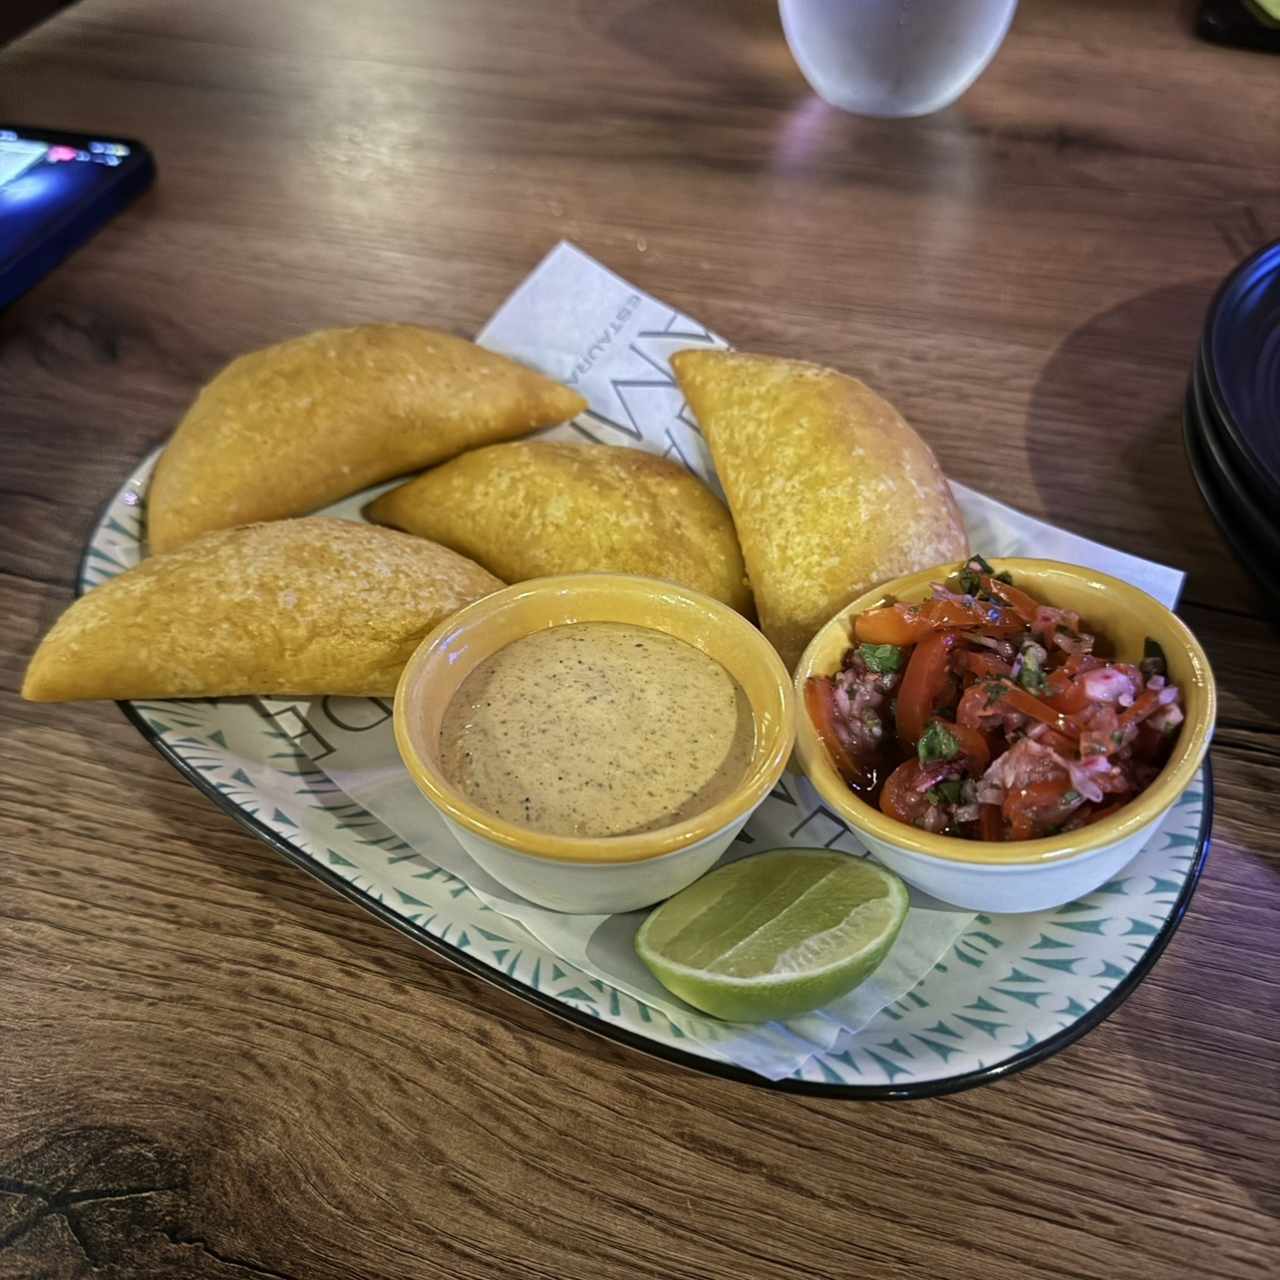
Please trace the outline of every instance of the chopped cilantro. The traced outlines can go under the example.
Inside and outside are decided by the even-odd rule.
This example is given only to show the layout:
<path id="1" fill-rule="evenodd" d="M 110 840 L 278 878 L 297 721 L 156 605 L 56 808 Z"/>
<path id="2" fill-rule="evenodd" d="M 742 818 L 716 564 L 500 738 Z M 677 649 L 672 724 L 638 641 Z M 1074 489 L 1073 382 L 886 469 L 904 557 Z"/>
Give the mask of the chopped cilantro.
<path id="1" fill-rule="evenodd" d="M 931 804 L 939 806 L 946 805 L 957 805 L 961 803 L 963 784 L 962 779 L 949 779 L 926 791 L 926 795 Z"/>
<path id="2" fill-rule="evenodd" d="M 961 753 L 961 748 L 957 738 L 946 729 L 940 721 L 934 720 L 929 725 L 918 741 L 917 748 L 919 763 L 925 765 L 953 759 Z"/>
<path id="3" fill-rule="evenodd" d="M 1006 690 L 1004 685 L 998 682 L 993 681 L 986 684 L 986 688 L 987 696 L 985 706 L 989 708 L 1004 697 Z"/>
<path id="4" fill-rule="evenodd" d="M 901 669 L 903 661 L 903 647 L 891 644 L 883 644 L 861 643 L 857 650 L 868 669 L 881 674 L 894 673 Z"/>
<path id="5" fill-rule="evenodd" d="M 1039 646 L 1028 646 L 1022 653 L 1023 662 L 1018 675 L 1018 682 L 1024 689 L 1037 696 L 1046 693 L 1048 686 L 1047 679 L 1042 667 Z"/>
<path id="6" fill-rule="evenodd" d="M 1163 677 L 1167 675 L 1167 664 L 1164 652 L 1159 643 L 1149 637 L 1144 640 L 1144 655 L 1139 665 L 1142 675 L 1148 680 L 1153 676 L 1158 675 Z"/>
<path id="7" fill-rule="evenodd" d="M 982 588 L 981 576 L 994 576 L 994 568 L 980 555 L 973 555 L 964 565 L 955 577 L 958 589 L 963 594 L 975 596 L 980 595 Z"/>
<path id="8" fill-rule="evenodd" d="M 983 588 L 983 577 L 990 581 L 1013 585 L 1012 575 L 1008 571 L 996 572 L 991 564 L 981 555 L 974 555 L 948 579 L 948 585 L 960 593 L 983 600 L 997 600 L 999 595 Z"/>

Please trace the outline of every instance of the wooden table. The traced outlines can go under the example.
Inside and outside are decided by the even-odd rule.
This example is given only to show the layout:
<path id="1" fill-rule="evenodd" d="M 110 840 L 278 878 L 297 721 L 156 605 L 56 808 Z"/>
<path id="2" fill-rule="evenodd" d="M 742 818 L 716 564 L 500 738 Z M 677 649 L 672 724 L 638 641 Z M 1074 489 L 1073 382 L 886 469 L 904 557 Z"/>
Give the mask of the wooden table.
<path id="1" fill-rule="evenodd" d="M 770 0 L 599 0 L 591 4 L 426 0 L 86 0 L 0 52 L 0 117 L 146 138 L 162 174 L 155 190 L 0 320 L 0 847 L 0 1277 L 728 1277 L 1129 1278 L 1274 1276 L 1280 1268 L 1280 699 L 1275 632 L 1205 514 L 1184 463 L 1178 413 L 1193 346 L 1213 284 L 1245 253 L 1280 231 L 1280 61 L 1197 43 L 1187 6 L 1096 0 L 1025 2 L 1000 57 L 959 105 L 919 122 L 856 120 L 817 103 L 790 62 Z M 239 351 L 317 326 L 403 317 L 471 334 L 543 253 L 563 236 L 745 347 L 816 359 L 867 377 L 925 433 L 951 476 L 1089 536 L 1190 570 L 1182 613 L 1207 645 L 1222 684 L 1214 852 L 1185 924 L 1150 977 L 1110 1021 L 1064 1054 L 1004 1083 L 933 1102 L 861 1105 L 782 1096 L 668 1067 L 573 1029 L 416 948 L 258 845 L 177 776 L 108 705 L 26 706 L 14 694 L 32 645 L 70 598 L 74 568 L 99 506 L 142 454 L 163 439 L 201 381 Z"/>

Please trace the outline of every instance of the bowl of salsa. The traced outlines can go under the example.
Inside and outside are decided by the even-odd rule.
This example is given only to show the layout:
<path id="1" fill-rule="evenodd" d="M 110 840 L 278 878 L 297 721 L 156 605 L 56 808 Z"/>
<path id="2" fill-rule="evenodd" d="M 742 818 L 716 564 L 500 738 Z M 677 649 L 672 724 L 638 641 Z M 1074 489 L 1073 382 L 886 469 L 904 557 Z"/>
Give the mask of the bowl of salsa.
<path id="1" fill-rule="evenodd" d="M 1091 569 L 1042 560 L 974 558 L 895 580 L 853 602 L 819 632 L 797 666 L 798 761 L 821 796 L 892 870 L 943 900 L 981 911 L 1041 910 L 1073 899 L 1104 883 L 1136 855 L 1202 763 L 1213 729 L 1216 700 L 1212 672 L 1198 641 L 1175 615 L 1137 588 Z"/>

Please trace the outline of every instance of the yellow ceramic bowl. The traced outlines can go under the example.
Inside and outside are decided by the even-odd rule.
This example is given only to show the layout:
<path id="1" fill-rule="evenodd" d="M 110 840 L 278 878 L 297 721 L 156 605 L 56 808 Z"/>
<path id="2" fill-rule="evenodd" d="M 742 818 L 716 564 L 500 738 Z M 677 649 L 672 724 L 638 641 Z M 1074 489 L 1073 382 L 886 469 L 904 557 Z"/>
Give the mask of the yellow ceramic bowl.
<path id="1" fill-rule="evenodd" d="M 777 655 L 758 630 L 730 608 L 698 592 L 659 580 L 602 573 L 543 578 L 509 587 L 471 604 L 431 633 L 411 657 L 399 682 L 394 707 L 394 727 L 401 756 L 418 786 L 468 852 L 493 877 L 525 897 L 560 910 L 591 913 L 632 910 L 667 898 L 709 870 L 777 781 L 790 756 L 795 734 L 794 696 L 789 675 Z M 678 824 L 645 833 L 592 839 L 555 836 L 519 826 L 479 809 L 448 780 L 440 766 L 439 739 L 443 714 L 454 693 L 474 668 L 512 641 L 550 627 L 591 621 L 623 623 L 654 629 L 690 643 L 720 663 L 741 685 L 753 710 L 756 732 L 755 751 L 741 785 L 728 798 Z"/>
<path id="2" fill-rule="evenodd" d="M 894 820 L 855 796 L 840 778 L 803 708 L 803 689 L 809 675 L 835 673 L 851 640 L 853 620 L 889 595 L 909 604 L 927 599 L 932 583 L 946 579 L 959 566 L 948 564 L 891 581 L 855 600 L 821 629 L 803 654 L 794 677 L 801 704 L 796 751 L 804 771 L 828 805 L 856 829 L 874 853 L 905 878 L 943 900 L 975 909 L 998 911 L 1041 910 L 1079 897 L 1106 881 L 1135 856 L 1196 773 L 1208 749 L 1216 714 L 1215 684 L 1206 656 L 1190 630 L 1164 606 L 1134 586 L 1091 569 L 1044 560 L 1009 558 L 991 562 L 997 571 L 1008 570 L 1015 583 L 1047 605 L 1078 611 L 1086 628 L 1105 637 L 1113 657 L 1137 663 L 1148 636 L 1160 644 L 1166 656 L 1169 680 L 1181 689 L 1185 719 L 1171 758 L 1152 785 L 1116 813 L 1080 830 L 1042 839 L 1004 843 L 970 841 L 926 832 Z"/>

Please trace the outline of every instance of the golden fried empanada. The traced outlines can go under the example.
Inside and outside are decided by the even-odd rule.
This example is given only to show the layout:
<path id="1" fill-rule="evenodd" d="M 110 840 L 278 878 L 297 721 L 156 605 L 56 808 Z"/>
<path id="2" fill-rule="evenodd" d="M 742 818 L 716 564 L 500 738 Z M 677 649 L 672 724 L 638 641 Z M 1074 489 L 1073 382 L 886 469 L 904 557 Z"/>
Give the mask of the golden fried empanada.
<path id="1" fill-rule="evenodd" d="M 167 551 L 209 530 L 308 513 L 375 483 L 446 460 L 470 448 L 506 440 L 570 419 L 587 407 L 580 395 L 513 361 L 454 336 L 411 325 L 389 324 L 320 331 L 238 357 L 205 387 L 182 420 L 158 462 L 147 498 L 148 540 L 152 551 Z"/>
<path id="2" fill-rule="evenodd" d="M 252 525 L 207 534 L 175 551 L 156 555 L 89 592 L 66 609 L 34 654 L 24 679 L 23 696 L 36 701 L 228 696 L 253 693 L 392 695 L 402 667 L 427 631 L 468 603 L 504 585 L 476 564 L 434 543 L 386 529 L 321 516 Z"/>
<path id="3" fill-rule="evenodd" d="M 679 464 L 632 448 L 539 441 L 497 445 L 471 452 L 380 496 L 365 511 L 369 519 L 427 537 L 467 555 L 508 582 L 561 573 L 604 571 L 630 573 L 669 580 L 704 592 L 746 613 L 752 608 L 742 558 L 728 511 L 717 497 Z"/>
<path id="4" fill-rule="evenodd" d="M 859 381 L 818 365 L 765 356 L 701 349 L 678 352 L 671 360 L 678 382 L 701 426 L 729 501 L 763 629 L 789 666 L 793 667 L 816 630 L 849 601 L 882 581 L 967 555 L 967 539 L 956 504 L 931 450 L 891 405 Z"/>

